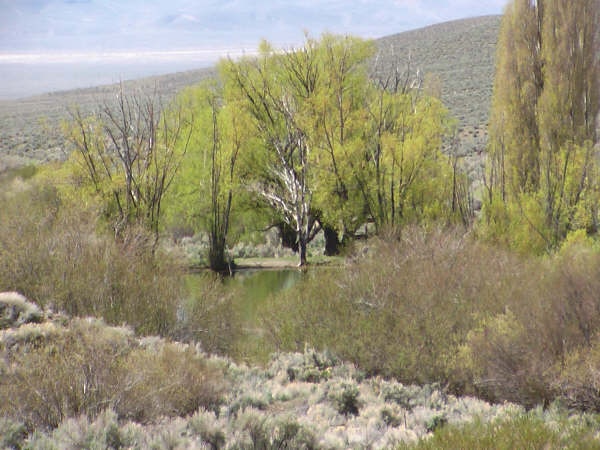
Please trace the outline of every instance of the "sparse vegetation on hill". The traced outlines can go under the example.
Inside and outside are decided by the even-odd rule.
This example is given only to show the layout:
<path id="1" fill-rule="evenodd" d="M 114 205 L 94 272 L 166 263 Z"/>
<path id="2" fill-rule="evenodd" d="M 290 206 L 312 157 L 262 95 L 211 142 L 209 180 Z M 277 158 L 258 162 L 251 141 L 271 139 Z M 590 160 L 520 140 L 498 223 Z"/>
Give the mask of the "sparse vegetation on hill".
<path id="1" fill-rule="evenodd" d="M 380 71 L 385 73 L 392 69 L 390 64 L 396 57 L 401 63 L 400 69 L 410 64 L 411 70 L 418 70 L 425 78 L 429 73 L 438 77 L 442 100 L 459 122 L 465 135 L 473 130 L 472 138 L 484 137 L 488 121 L 494 74 L 494 64 L 496 53 L 496 47 L 501 16 L 485 16 L 448 22 L 385 37 L 376 41 L 382 60 Z"/>
<path id="2" fill-rule="evenodd" d="M 90 114 L 107 101 L 112 101 L 119 85 L 108 85 L 67 91 L 54 92 L 18 100 L 0 101 L 0 171 L 33 163 L 61 160 L 66 158 L 64 138 L 61 129 L 61 122 L 69 117 L 68 110 L 74 106 L 78 106 L 84 115 Z M 135 80 L 124 81 L 125 90 L 134 91 L 138 90 L 148 95 L 156 92 L 166 102 L 170 101 L 177 92 L 206 78 L 214 75 L 214 70 L 203 69 L 194 71 L 184 72 Z"/>

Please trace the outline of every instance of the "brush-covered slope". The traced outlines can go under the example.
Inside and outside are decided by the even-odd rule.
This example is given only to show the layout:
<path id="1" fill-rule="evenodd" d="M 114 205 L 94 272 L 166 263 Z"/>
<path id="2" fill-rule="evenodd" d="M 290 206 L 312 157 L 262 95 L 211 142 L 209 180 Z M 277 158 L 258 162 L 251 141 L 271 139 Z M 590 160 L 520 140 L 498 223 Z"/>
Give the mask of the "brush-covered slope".
<path id="1" fill-rule="evenodd" d="M 486 132 L 491 100 L 494 73 L 496 48 L 501 16 L 486 16 L 449 22 L 382 38 L 378 42 L 380 53 L 388 70 L 393 61 L 400 61 L 401 67 L 410 65 L 412 71 L 418 71 L 425 79 L 432 74 L 439 78 L 443 101 L 458 120 L 462 130 L 461 138 L 483 138 Z"/>

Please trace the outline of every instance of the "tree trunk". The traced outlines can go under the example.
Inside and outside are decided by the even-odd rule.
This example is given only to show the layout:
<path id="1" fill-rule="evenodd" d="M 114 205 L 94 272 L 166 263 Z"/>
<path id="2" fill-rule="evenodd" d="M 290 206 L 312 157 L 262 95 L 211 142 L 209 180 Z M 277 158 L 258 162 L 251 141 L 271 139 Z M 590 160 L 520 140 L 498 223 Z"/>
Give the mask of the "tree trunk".
<path id="1" fill-rule="evenodd" d="M 307 265 L 307 241 L 306 236 L 304 236 L 300 232 L 299 239 L 299 262 L 298 267 L 302 267 Z"/>
<path id="2" fill-rule="evenodd" d="M 209 250 L 209 265 L 210 269 L 216 272 L 224 272 L 228 268 L 228 264 L 226 260 L 225 253 L 225 240 L 223 236 L 213 235 L 209 238 L 211 238 Z"/>
<path id="3" fill-rule="evenodd" d="M 340 246 L 341 244 L 338 235 L 337 231 L 332 227 L 328 225 L 324 225 L 323 229 L 325 240 L 325 245 L 324 254 L 327 256 L 332 256 L 340 254 Z"/>
<path id="4" fill-rule="evenodd" d="M 294 253 L 299 251 L 298 240 L 298 234 L 294 228 L 289 226 L 286 222 L 282 221 L 276 225 L 279 231 L 280 240 L 283 247 L 291 249 Z"/>

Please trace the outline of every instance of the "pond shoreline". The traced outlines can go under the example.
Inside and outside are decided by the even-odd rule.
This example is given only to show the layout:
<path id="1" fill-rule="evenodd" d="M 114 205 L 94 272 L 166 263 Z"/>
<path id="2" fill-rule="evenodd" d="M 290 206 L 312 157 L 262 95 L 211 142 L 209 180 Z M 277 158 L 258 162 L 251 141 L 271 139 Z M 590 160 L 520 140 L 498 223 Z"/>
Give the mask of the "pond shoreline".
<path id="1" fill-rule="evenodd" d="M 235 272 L 247 270 L 304 270 L 316 267 L 322 268 L 325 267 L 333 267 L 338 268 L 344 266 L 344 258 L 340 257 L 323 257 L 313 261 L 309 261 L 308 265 L 304 266 L 299 266 L 296 259 L 282 258 L 241 258 L 237 259 L 238 263 L 234 261 L 229 272 Z M 211 270 L 207 265 L 193 265 L 188 268 L 188 273 L 199 273 Z M 227 269 L 223 272 L 227 275 Z"/>

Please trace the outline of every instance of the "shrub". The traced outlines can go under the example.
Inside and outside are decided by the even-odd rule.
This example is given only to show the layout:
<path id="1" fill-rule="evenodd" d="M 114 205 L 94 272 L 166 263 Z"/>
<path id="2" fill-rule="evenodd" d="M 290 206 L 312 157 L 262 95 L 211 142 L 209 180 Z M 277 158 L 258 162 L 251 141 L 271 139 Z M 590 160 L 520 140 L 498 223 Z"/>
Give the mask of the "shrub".
<path id="1" fill-rule="evenodd" d="M 320 350 L 328 349 L 341 358 L 355 363 L 370 375 L 377 374 L 397 377 L 401 382 L 415 383 L 441 382 L 445 384 L 454 381 L 455 362 L 458 348 L 477 321 L 476 311 L 501 311 L 503 306 L 497 297 L 503 289 L 508 297 L 517 289 L 502 278 L 507 269 L 518 271 L 521 264 L 517 258 L 480 245 L 463 235 L 441 231 L 428 232 L 415 228 L 384 240 L 371 240 L 343 270 L 329 270 L 320 272 L 299 282 L 298 286 L 285 292 L 282 297 L 270 302 L 263 314 L 269 344 L 275 349 L 299 351 L 307 344 Z"/>
<path id="2" fill-rule="evenodd" d="M 30 302 L 21 294 L 14 292 L 0 292 L 0 329 L 8 328 L 15 326 L 19 326 L 26 323 L 36 323 L 41 321 L 43 317 L 42 311 L 34 304 Z"/>
<path id="3" fill-rule="evenodd" d="M 535 413 L 517 415 L 511 418 L 505 418 L 487 422 L 479 420 L 464 424 L 443 426 L 435 429 L 432 436 L 411 444 L 403 443 L 398 446 L 398 450 L 455 449 L 489 450 L 502 449 L 532 448 L 541 449 L 551 448 L 572 449 L 590 449 L 597 448 L 598 444 L 593 424 L 582 425 L 579 421 L 572 422 L 563 418 L 559 424 L 551 424 Z"/>
<path id="4" fill-rule="evenodd" d="M 24 443 L 27 436 L 27 431 L 25 426 L 23 423 L 17 422 L 5 417 L 0 417 L 0 448 L 5 449 L 20 449 L 24 447 Z"/>
<path id="5" fill-rule="evenodd" d="M 600 343 L 597 337 L 590 347 L 580 349 L 574 351 L 567 355 L 563 363 L 559 369 L 555 386 L 558 392 L 562 403 L 571 408 L 575 408 L 579 410 L 600 413 Z"/>
<path id="6" fill-rule="evenodd" d="M 55 327 L 54 331 L 40 334 L 34 341 L 21 335 L 18 340 L 3 336 L 1 351 L 4 364 L 0 381 L 0 397 L 7 400 L 0 405 L 0 415 L 25 423 L 31 430 L 39 427 L 54 428 L 67 418 L 83 415 L 92 419 L 108 408 L 113 408 L 120 418 L 133 418 L 140 421 L 154 420 L 159 417 L 189 414 L 201 406 L 209 408 L 218 404 L 225 388 L 222 372 L 214 363 L 210 363 L 192 347 L 165 343 L 152 348 L 138 347 L 131 331 L 125 328 L 108 327 L 98 320 L 74 319 L 65 327 Z"/>
<path id="7" fill-rule="evenodd" d="M 359 390 L 356 385 L 348 383 L 343 383 L 328 394 L 329 396 L 334 402 L 337 410 L 341 415 L 348 416 L 358 416 L 361 405 L 359 398 Z"/>
<path id="8" fill-rule="evenodd" d="M 483 316 L 479 324 L 469 334 L 464 354 L 471 355 L 461 362 L 463 368 L 470 372 L 470 382 L 476 386 L 475 392 L 493 401 L 515 401 L 530 407 L 540 404 L 548 404 L 558 395 L 575 396 L 581 400 L 568 402 L 588 409 L 593 402 L 591 397 L 584 401 L 580 394 L 586 396 L 576 385 L 587 376 L 592 376 L 583 363 L 588 357 L 593 360 L 595 343 L 593 337 L 600 329 L 600 300 L 597 295 L 600 285 L 600 253 L 594 248 L 575 241 L 564 246 L 561 252 L 551 257 L 532 260 L 536 265 L 525 266 L 524 278 L 519 278 L 522 288 L 520 295 L 505 299 L 505 311 L 499 314 Z"/>
<path id="9" fill-rule="evenodd" d="M 319 353 L 312 349 L 306 349 L 302 355 L 302 359 L 299 364 L 289 364 L 286 369 L 287 376 L 290 382 L 299 381 L 314 383 L 318 383 L 331 377 L 333 368 L 337 365 L 338 361 L 330 355 L 325 353 Z"/>
<path id="10" fill-rule="evenodd" d="M 122 363 L 118 387 L 118 395 L 112 403 L 119 416 L 143 423 L 151 421 L 162 416 L 185 416 L 191 414 L 201 407 L 209 409 L 216 409 L 222 401 L 226 385 L 223 378 L 223 372 L 213 364 L 209 364 L 203 354 L 197 352 L 193 347 L 165 343 L 158 348 L 137 349 L 131 352 Z"/>
<path id="11" fill-rule="evenodd" d="M 34 180 L 18 189 L 7 189 L 0 197 L 0 208 L 3 212 L 3 219 L 0 223 L 0 290 L 17 291 L 43 308 L 51 308 L 75 316 L 95 315 L 116 326 L 125 322 L 143 334 L 167 334 L 173 327 L 183 284 L 181 267 L 170 257 L 159 250 L 154 255 L 151 237 L 141 229 L 132 229 L 120 239 L 103 232 L 98 210 L 92 203 L 65 201 L 53 185 Z"/>
<path id="12" fill-rule="evenodd" d="M 99 450 L 104 449 L 119 449 L 128 447 L 132 444 L 119 427 L 118 419 L 115 413 L 111 410 L 107 410 L 101 414 L 92 422 L 85 416 L 67 419 L 53 433 L 53 438 L 55 443 L 64 448 L 80 448 L 95 449 Z"/>
<path id="13" fill-rule="evenodd" d="M 235 356 L 237 352 L 236 344 L 243 337 L 243 331 L 239 305 L 236 304 L 238 296 L 234 290 L 225 286 L 222 278 L 214 274 L 199 275 L 195 274 L 185 279 L 188 299 L 182 303 L 179 314 L 179 320 L 174 335 L 178 340 L 188 342 L 199 342 L 206 353 Z"/>
<path id="14" fill-rule="evenodd" d="M 288 417 L 284 417 L 278 419 L 270 417 L 252 409 L 248 409 L 238 419 L 238 427 L 244 432 L 235 444 L 234 448 L 271 450 L 282 449 L 312 449 L 316 448 L 316 438 L 311 432 L 292 418 Z"/>
<path id="15" fill-rule="evenodd" d="M 131 333 L 124 329 L 108 328 L 95 321 L 76 320 L 71 323 L 71 329 L 59 329 L 28 346 L 22 345 L 8 353 L 9 360 L 4 377 L 0 382 L 1 397 L 9 400 L 0 408 L 4 414 L 24 422 L 30 427 L 55 427 L 66 418 L 83 414 L 93 417 L 109 404 L 116 384 L 115 365 L 123 353 L 129 350 Z"/>
<path id="16" fill-rule="evenodd" d="M 547 371 L 554 363 L 553 359 L 545 359 L 540 355 L 535 355 L 534 352 L 542 350 L 531 340 L 535 337 L 510 310 L 483 322 L 481 326 L 470 333 L 467 339 L 466 350 L 463 356 L 468 355 L 462 362 L 471 373 L 472 381 L 478 394 L 491 401 L 499 401 L 506 400 L 521 403 L 529 408 L 541 403 L 548 404 L 553 398 L 551 383 Z"/>
<path id="17" fill-rule="evenodd" d="M 561 371 L 569 354 L 581 354 L 595 344 L 594 337 L 600 330 L 600 255 L 596 247 L 572 238 L 557 255 L 542 257 L 526 257 L 508 253 L 472 240 L 470 236 L 446 230 L 407 228 L 400 233 L 369 241 L 357 250 L 344 269 L 315 272 L 304 278 L 293 288 L 263 305 L 265 309 L 258 314 L 264 318 L 266 346 L 274 350 L 299 351 L 308 345 L 320 351 L 327 349 L 342 359 L 354 363 L 369 375 L 393 376 L 405 383 L 439 383 L 455 393 L 476 394 L 493 401 L 513 401 L 529 407 L 552 402 L 561 391 L 557 373 Z M 575 378 L 574 369 L 592 376 L 580 363 L 574 364 L 569 380 L 585 379 L 584 374 Z M 596 402 L 590 398 L 584 402 Z"/>
<path id="18" fill-rule="evenodd" d="M 211 450 L 218 450 L 225 447 L 226 440 L 226 436 L 223 423 L 219 423 L 214 412 L 199 410 L 189 419 L 188 426 L 193 434 L 199 435 L 203 442 L 207 443 Z"/>

